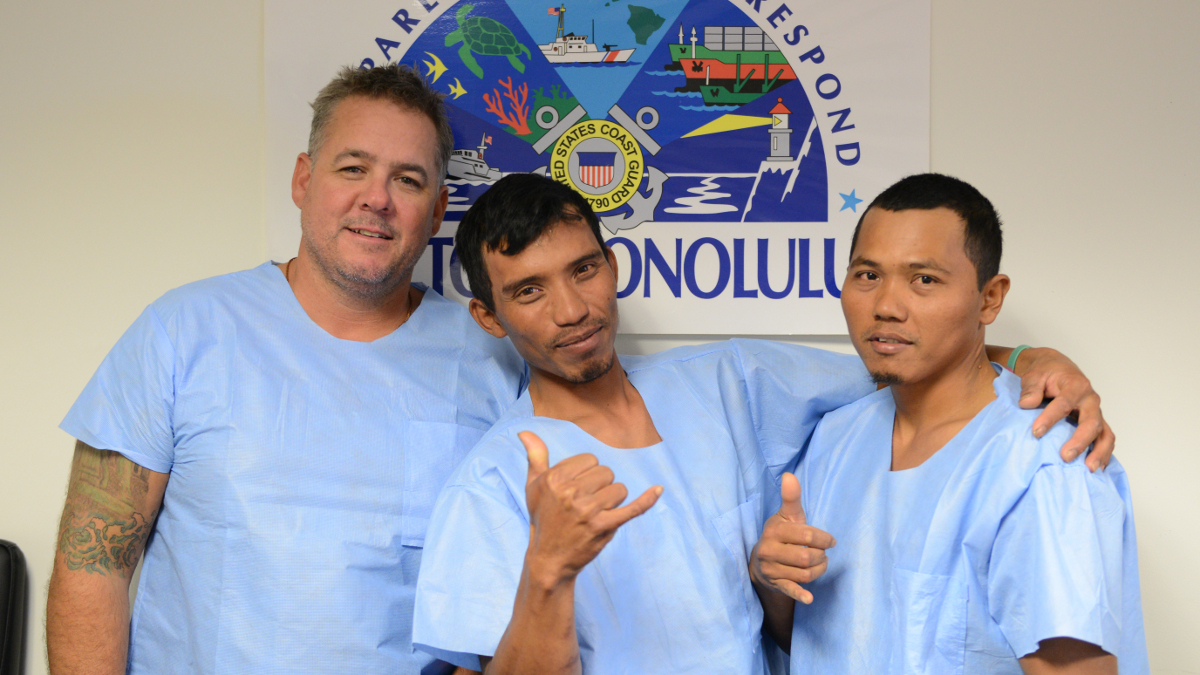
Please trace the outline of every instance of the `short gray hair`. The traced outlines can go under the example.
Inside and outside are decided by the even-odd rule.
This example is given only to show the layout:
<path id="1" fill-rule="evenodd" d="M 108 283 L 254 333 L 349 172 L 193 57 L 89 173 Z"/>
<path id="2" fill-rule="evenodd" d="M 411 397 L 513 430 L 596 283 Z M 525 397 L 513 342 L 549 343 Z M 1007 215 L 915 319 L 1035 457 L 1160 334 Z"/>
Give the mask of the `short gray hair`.
<path id="1" fill-rule="evenodd" d="M 454 139 L 443 100 L 445 95 L 432 88 L 419 73 L 405 65 L 394 63 L 367 69 L 350 66 L 343 67 L 334 79 L 321 90 L 312 104 L 313 114 L 307 153 L 313 159 L 325 140 L 328 124 L 338 104 L 347 98 L 357 96 L 372 99 L 389 101 L 402 108 L 423 114 L 429 119 L 435 128 L 437 136 L 438 183 L 444 180 L 450 155 L 454 145 Z"/>

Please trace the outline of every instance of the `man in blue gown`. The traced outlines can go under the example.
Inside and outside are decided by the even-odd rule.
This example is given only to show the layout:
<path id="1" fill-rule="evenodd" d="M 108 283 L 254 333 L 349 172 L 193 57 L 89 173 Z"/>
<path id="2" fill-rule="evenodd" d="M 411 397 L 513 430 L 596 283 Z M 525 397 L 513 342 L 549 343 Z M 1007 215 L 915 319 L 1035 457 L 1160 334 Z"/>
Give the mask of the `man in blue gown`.
<path id="1" fill-rule="evenodd" d="M 296 259 L 193 283 L 168 293 L 148 307 L 110 352 L 61 426 L 78 440 L 46 612 L 51 673 L 432 673 L 453 669 L 410 647 L 412 604 L 426 526 L 437 492 L 457 463 L 518 395 L 525 367 L 510 345 L 481 333 L 462 306 L 410 282 L 414 264 L 441 223 L 448 192 L 442 181 L 453 138 L 439 94 L 408 68 L 389 66 L 369 70 L 345 69 L 316 99 L 309 148 L 297 158 L 291 194 L 300 210 L 301 245 Z M 145 544 L 145 559 L 132 620 L 127 588 Z"/>
<path id="2" fill-rule="evenodd" d="M 765 518 L 779 506 L 779 479 L 791 467 L 821 414 L 875 390 L 856 358 L 789 345 L 742 340 L 670 351 L 648 357 L 616 357 L 616 262 L 601 238 L 595 216 L 581 195 L 542 176 L 506 176 L 479 199 L 458 226 L 458 250 L 475 295 L 470 311 L 485 331 L 510 339 L 532 368 L 529 388 L 475 448 L 447 483 L 433 513 L 418 584 L 413 641 L 417 647 L 459 666 L 495 673 L 764 673 L 768 663 L 761 641 L 762 610 L 748 571 L 748 557 Z M 831 539 L 821 531 L 798 525 L 791 531 L 806 544 L 796 563 L 819 566 Z M 641 495 L 620 507 L 627 495 Z"/>
<path id="3" fill-rule="evenodd" d="M 999 271 L 1002 238 L 999 219 L 989 201 L 970 185 L 949 177 L 929 173 L 904 179 L 881 194 L 864 213 L 856 230 L 842 300 L 851 339 L 874 380 L 888 387 L 823 417 L 796 474 L 783 477 L 784 508 L 767 525 L 752 558 L 753 576 L 764 585 L 784 590 L 805 582 L 812 604 L 766 602 L 769 631 L 790 635 L 792 673 L 1116 673 L 1147 673 L 1132 506 L 1126 474 L 1115 459 L 1104 472 L 1092 472 L 1078 460 L 1066 462 L 1057 450 L 1073 428 L 1061 421 L 1039 440 L 1028 431 L 1037 412 L 1018 408 L 1018 378 L 988 360 L 984 347 L 985 327 L 997 317 L 1010 283 Z M 824 569 L 802 570 L 778 564 L 775 553 L 788 542 L 784 522 L 812 522 L 838 539 Z"/>

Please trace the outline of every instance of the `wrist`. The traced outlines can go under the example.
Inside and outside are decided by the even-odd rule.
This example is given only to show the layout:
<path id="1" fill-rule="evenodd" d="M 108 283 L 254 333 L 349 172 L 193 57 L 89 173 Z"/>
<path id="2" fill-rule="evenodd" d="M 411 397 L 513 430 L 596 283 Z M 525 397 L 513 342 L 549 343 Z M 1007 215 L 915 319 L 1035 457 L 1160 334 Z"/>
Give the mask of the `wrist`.
<path id="1" fill-rule="evenodd" d="M 1027 366 L 1029 361 L 1033 356 L 1037 349 L 1028 345 L 1021 345 L 1013 349 L 1010 354 L 1006 365 L 1009 370 L 1015 373 L 1023 372 L 1024 368 L 1021 362 L 1024 356 L 1025 366 Z"/>
<path id="2" fill-rule="evenodd" d="M 543 556 L 531 551 L 526 554 L 524 567 L 526 579 L 530 589 L 545 594 L 551 594 L 573 586 L 577 571 L 572 571 L 551 556 Z"/>

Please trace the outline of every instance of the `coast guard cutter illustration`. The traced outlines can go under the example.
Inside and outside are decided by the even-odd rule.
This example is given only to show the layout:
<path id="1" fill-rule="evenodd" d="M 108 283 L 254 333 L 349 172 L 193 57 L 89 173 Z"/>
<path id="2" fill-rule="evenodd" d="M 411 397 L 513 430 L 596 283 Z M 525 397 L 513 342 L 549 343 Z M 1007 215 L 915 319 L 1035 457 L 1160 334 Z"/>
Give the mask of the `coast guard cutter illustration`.
<path id="1" fill-rule="evenodd" d="M 631 57 L 636 49 L 611 49 L 617 46 L 604 44 L 605 50 L 601 52 L 594 43 L 588 42 L 588 35 L 579 36 L 572 33 L 564 33 L 564 26 L 566 9 L 564 4 L 548 10 L 549 14 L 558 17 L 558 25 L 555 40 L 549 44 L 539 45 L 541 52 L 551 64 L 587 64 L 624 63 Z"/>

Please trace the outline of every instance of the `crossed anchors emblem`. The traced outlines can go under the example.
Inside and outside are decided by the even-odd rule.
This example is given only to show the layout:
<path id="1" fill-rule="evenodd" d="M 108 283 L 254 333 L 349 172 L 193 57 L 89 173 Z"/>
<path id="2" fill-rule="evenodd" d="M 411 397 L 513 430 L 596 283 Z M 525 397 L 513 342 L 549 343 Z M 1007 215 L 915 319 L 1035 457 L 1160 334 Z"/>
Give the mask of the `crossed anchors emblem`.
<path id="1" fill-rule="evenodd" d="M 624 229 L 631 229 L 652 220 L 662 195 L 662 186 L 668 178 L 666 173 L 645 163 L 643 150 L 655 156 L 662 148 L 647 132 L 657 126 L 659 119 L 658 111 L 649 106 L 643 107 L 632 118 L 616 104 L 607 111 L 612 120 L 582 120 L 586 113 L 580 105 L 562 117 L 552 106 L 542 107 L 535 116 L 537 123 L 549 130 L 532 146 L 539 154 L 554 146 L 550 164 L 534 171 L 571 186 L 582 194 L 599 215 L 628 205 L 631 211 L 600 216 L 601 223 L 613 234 Z M 644 177 L 649 181 L 645 195 L 638 189 Z"/>

